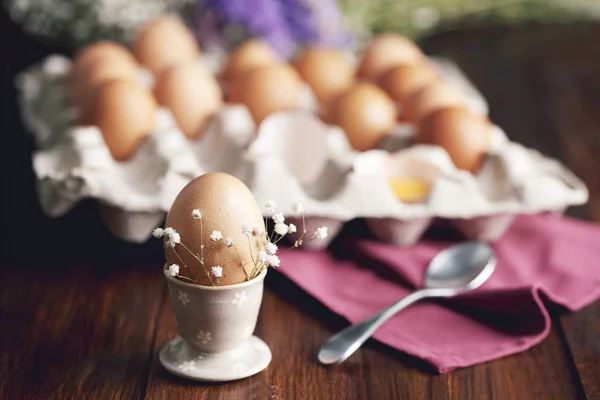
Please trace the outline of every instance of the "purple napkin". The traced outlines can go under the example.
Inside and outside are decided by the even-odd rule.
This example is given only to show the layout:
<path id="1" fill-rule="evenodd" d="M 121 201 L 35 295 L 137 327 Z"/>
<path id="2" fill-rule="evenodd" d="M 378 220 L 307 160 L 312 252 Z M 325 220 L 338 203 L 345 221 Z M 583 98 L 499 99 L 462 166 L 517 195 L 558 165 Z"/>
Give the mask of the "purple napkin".
<path id="1" fill-rule="evenodd" d="M 542 300 L 557 303 L 572 311 L 578 310 L 600 297 L 600 228 L 594 225 L 566 218 L 536 215 L 518 217 L 505 236 L 493 246 L 499 260 L 494 274 L 482 287 L 470 293 L 451 299 L 419 302 L 402 311 L 387 322 L 373 335 L 375 339 L 392 347 L 424 360 L 433 365 L 440 373 L 492 360 L 528 349 L 539 342 L 549 333 L 551 320 Z M 353 323 L 357 322 L 401 298 L 422 285 L 424 272 L 429 262 L 437 253 L 450 244 L 425 240 L 409 248 L 401 248 L 373 241 L 354 239 L 342 245 L 348 256 L 341 261 L 328 252 L 292 251 L 281 255 L 282 263 L 281 272 L 331 310 Z"/>

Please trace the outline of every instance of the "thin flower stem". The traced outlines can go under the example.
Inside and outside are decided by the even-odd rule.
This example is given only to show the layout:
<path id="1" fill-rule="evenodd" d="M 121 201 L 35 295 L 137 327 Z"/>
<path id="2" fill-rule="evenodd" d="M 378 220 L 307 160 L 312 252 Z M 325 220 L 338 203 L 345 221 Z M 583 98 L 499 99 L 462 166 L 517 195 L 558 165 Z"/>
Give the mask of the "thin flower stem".
<path id="1" fill-rule="evenodd" d="M 180 242 L 180 243 L 185 250 L 191 255 L 199 261 L 199 262 L 203 267 L 203 262 L 201 258 L 196 254 L 191 251 L 183 242 Z M 208 275 L 208 273 L 205 268 L 203 268 L 206 275 Z M 199 268 L 198 266 L 197 271 Z M 197 277 L 194 278 L 197 279 Z"/>
<path id="2" fill-rule="evenodd" d="M 233 247 L 236 254 L 240 262 L 240 264 L 245 274 L 246 278 L 246 280 L 249 280 L 250 278 L 246 270 L 243 262 L 235 245 Z"/>
<path id="3" fill-rule="evenodd" d="M 199 259 L 189 248 L 182 243 L 180 243 L 186 251 L 187 251 L 200 262 L 201 265 L 204 270 L 205 274 L 208 278 L 212 285 L 214 286 L 214 281 L 213 283 L 211 276 L 210 278 L 210 274 L 206 268 L 203 259 Z M 178 257 L 180 256 L 176 253 L 178 256 Z"/>
<path id="4" fill-rule="evenodd" d="M 189 272 L 192 275 L 194 284 L 197 280 L 197 276 L 194 274 L 192 274 L 191 269 L 190 270 L 184 261 L 179 254 L 174 250 L 176 249 L 172 249 L 175 254 L 184 266 Z"/>
<path id="5" fill-rule="evenodd" d="M 212 242 L 212 244 L 208 251 L 207 252 L 207 253 L 205 257 L 208 257 L 214 247 L 216 243 L 217 242 Z M 204 261 L 204 258 L 203 259 Z"/>
<path id="6" fill-rule="evenodd" d="M 200 257 L 202 260 L 204 259 L 203 254 L 203 228 L 202 217 L 200 220 Z"/>
<path id="7" fill-rule="evenodd" d="M 197 282 L 196 281 L 188 277 L 184 276 L 178 274 L 177 277 L 188 280 L 193 283 Z"/>
<path id="8" fill-rule="evenodd" d="M 250 238 L 251 237 L 247 236 L 248 240 L 248 243 L 250 256 L 254 265 L 256 265 L 256 262 L 254 258 L 252 253 L 252 249 L 251 245 Z"/>

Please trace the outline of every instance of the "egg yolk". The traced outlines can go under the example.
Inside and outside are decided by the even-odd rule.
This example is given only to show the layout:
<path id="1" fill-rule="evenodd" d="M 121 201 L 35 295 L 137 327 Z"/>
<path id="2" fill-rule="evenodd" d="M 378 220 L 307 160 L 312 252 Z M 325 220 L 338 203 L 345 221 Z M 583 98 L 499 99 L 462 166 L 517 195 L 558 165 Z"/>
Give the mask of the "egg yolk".
<path id="1" fill-rule="evenodd" d="M 423 201 L 428 195 L 430 190 L 430 186 L 427 182 L 415 178 L 405 177 L 388 177 L 388 183 L 393 193 L 400 201 L 410 203 Z"/>

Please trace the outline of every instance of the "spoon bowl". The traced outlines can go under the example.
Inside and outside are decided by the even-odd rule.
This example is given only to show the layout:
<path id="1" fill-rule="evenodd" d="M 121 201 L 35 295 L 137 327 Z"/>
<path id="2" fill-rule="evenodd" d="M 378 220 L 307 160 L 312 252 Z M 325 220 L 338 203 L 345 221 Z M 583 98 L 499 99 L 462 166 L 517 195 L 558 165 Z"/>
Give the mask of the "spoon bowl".
<path id="1" fill-rule="evenodd" d="M 436 297 L 450 297 L 479 287 L 492 275 L 496 264 L 496 259 L 493 249 L 487 244 L 480 242 L 465 242 L 451 247 L 439 253 L 430 263 L 425 274 L 423 289 L 414 292 L 363 321 L 345 328 L 330 338 L 322 345 L 318 354 L 319 361 L 324 364 L 337 364 L 343 362 L 352 354 L 386 321 L 400 311 L 420 299 Z"/>
<path id="2" fill-rule="evenodd" d="M 494 269 L 496 263 L 493 249 L 489 245 L 479 242 L 467 242 L 455 245 L 442 251 L 431 261 L 425 274 L 424 285 L 425 288 L 440 288 L 462 290 L 471 290 L 477 288 L 487 280 L 491 275 Z"/>

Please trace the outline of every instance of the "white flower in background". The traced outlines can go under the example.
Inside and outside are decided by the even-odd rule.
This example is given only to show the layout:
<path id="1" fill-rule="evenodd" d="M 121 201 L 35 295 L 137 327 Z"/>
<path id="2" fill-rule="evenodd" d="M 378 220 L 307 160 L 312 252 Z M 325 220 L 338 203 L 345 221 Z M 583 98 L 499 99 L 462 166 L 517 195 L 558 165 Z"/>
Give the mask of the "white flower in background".
<path id="1" fill-rule="evenodd" d="M 225 243 L 226 247 L 232 247 L 234 244 L 234 242 L 232 238 L 228 237 L 224 240 L 224 245 Z"/>
<path id="2" fill-rule="evenodd" d="M 292 207 L 293 212 L 297 214 L 301 214 L 304 213 L 304 207 L 303 203 L 299 202 L 293 204 Z"/>
<path id="3" fill-rule="evenodd" d="M 281 213 L 275 213 L 272 218 L 273 220 L 276 224 L 283 223 L 284 223 L 285 219 L 283 214 Z"/>
<path id="4" fill-rule="evenodd" d="M 257 253 L 257 259 L 262 263 L 267 263 L 268 258 L 268 254 L 264 251 L 263 252 L 262 250 Z"/>
<path id="5" fill-rule="evenodd" d="M 252 234 L 253 228 L 248 225 L 243 225 L 242 228 L 242 233 L 246 236 L 250 236 Z"/>
<path id="6" fill-rule="evenodd" d="M 155 228 L 153 232 L 153 236 L 158 239 L 162 238 L 164 234 L 164 230 L 161 228 Z"/>
<path id="7" fill-rule="evenodd" d="M 221 266 L 214 266 L 211 268 L 211 272 L 213 276 L 217 278 L 221 278 L 223 275 L 223 270 Z"/>
<path id="8" fill-rule="evenodd" d="M 180 290 L 179 290 L 178 294 L 178 298 L 184 307 L 191 302 L 187 293 Z"/>
<path id="9" fill-rule="evenodd" d="M 273 254 L 274 255 L 268 255 L 267 257 L 267 261 L 269 265 L 275 267 L 279 267 L 280 265 L 280 261 L 279 257 Z"/>
<path id="10" fill-rule="evenodd" d="M 194 209 L 191 214 L 192 218 L 196 219 L 197 220 L 201 219 L 201 213 L 199 209 Z"/>
<path id="11" fill-rule="evenodd" d="M 288 232 L 289 227 L 286 224 L 282 223 L 276 223 L 274 227 L 274 231 L 278 234 L 282 236 L 286 235 Z"/>
<path id="12" fill-rule="evenodd" d="M 180 364 L 179 364 L 178 368 L 185 372 L 196 370 L 194 361 L 187 361 Z"/>
<path id="13" fill-rule="evenodd" d="M 320 240 L 324 240 L 328 235 L 328 228 L 325 226 L 324 226 L 316 229 L 316 230 L 313 234 L 313 238 Z"/>
<path id="14" fill-rule="evenodd" d="M 276 253 L 278 249 L 278 246 L 275 244 L 271 242 L 270 242 L 265 245 L 265 250 L 267 254 L 272 255 Z"/>
<path id="15" fill-rule="evenodd" d="M 261 227 L 255 227 L 253 230 L 255 234 L 260 235 L 264 234 L 265 230 L 264 231 L 264 227 L 260 226 Z"/>
<path id="16" fill-rule="evenodd" d="M 163 232 L 165 237 L 169 238 L 175 231 L 173 228 L 169 227 L 166 227 Z"/>
<path id="17" fill-rule="evenodd" d="M 437 8 L 432 6 L 422 6 L 416 8 L 411 14 L 411 24 L 416 28 L 425 30 L 432 28 L 437 25 L 440 19 L 440 14 Z"/>
<path id="18" fill-rule="evenodd" d="M 268 199 L 265 203 L 265 209 L 267 213 L 274 213 L 276 209 L 276 204 L 272 199 Z"/>
<path id="19" fill-rule="evenodd" d="M 210 236 L 210 237 L 213 242 L 216 242 L 222 239 L 222 233 L 219 231 L 213 230 Z"/>
<path id="20" fill-rule="evenodd" d="M 169 244 L 173 249 L 175 246 L 175 245 L 181 242 L 180 234 L 174 231 L 169 237 Z"/>
<path id="21" fill-rule="evenodd" d="M 296 226 L 293 224 L 289 224 L 288 227 L 288 233 L 295 233 L 297 230 Z"/>
<path id="22" fill-rule="evenodd" d="M 213 340 L 210 332 L 206 332 L 202 330 L 200 330 L 196 337 L 201 343 L 206 344 Z"/>
<path id="23" fill-rule="evenodd" d="M 167 271 L 167 275 L 171 276 L 172 277 L 176 277 L 179 273 L 180 269 L 179 265 L 175 264 L 171 264 L 168 268 Z"/>
<path id="24" fill-rule="evenodd" d="M 232 304 L 238 306 L 236 307 L 241 308 L 244 303 L 248 300 L 248 298 L 245 292 L 240 292 L 242 293 L 235 293 L 234 298 L 232 302 Z"/>

